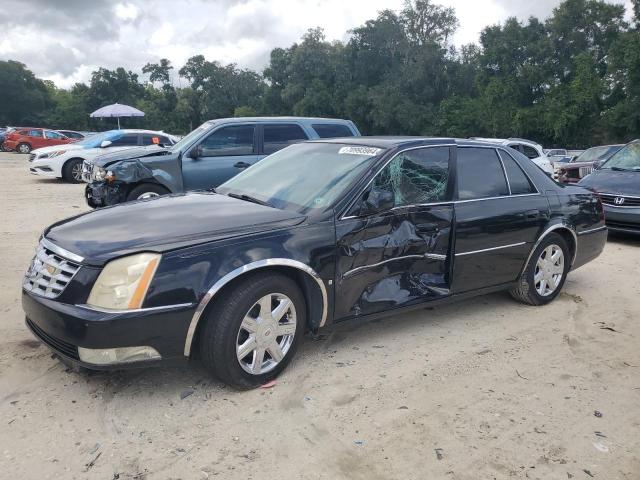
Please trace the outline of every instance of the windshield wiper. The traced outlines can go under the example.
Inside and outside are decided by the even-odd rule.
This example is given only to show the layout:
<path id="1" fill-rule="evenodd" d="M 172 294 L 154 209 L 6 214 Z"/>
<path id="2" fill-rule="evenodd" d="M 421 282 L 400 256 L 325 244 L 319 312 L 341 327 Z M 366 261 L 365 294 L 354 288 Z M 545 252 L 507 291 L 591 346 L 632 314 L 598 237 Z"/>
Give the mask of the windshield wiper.
<path id="1" fill-rule="evenodd" d="M 241 194 L 230 192 L 227 195 L 227 196 L 247 201 L 261 205 L 271 207 L 273 206 L 266 202 L 252 196 L 245 194 Z"/>

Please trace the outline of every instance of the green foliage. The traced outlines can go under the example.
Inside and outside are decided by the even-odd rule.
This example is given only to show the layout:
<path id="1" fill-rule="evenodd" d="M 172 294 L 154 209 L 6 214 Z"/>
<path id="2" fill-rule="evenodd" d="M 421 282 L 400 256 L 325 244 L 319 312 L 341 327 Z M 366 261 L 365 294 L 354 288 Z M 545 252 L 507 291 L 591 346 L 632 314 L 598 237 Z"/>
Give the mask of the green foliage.
<path id="1" fill-rule="evenodd" d="M 147 113 L 143 119 L 122 119 L 123 126 L 141 126 L 184 134 L 208 119 L 227 116 L 292 115 L 339 117 L 353 120 L 364 134 L 527 137 L 549 146 L 584 147 L 600 143 L 622 142 L 640 136 L 640 0 L 632 0 L 633 18 L 627 23 L 623 6 L 600 0 L 565 0 L 544 20 L 531 17 L 523 22 L 515 18 L 484 28 L 479 43 L 456 48 L 449 43 L 459 24 L 454 11 L 428 0 L 406 0 L 399 13 L 387 9 L 350 32 L 347 42 L 328 42 L 321 28 L 309 30 L 297 44 L 272 50 L 269 63 L 262 74 L 209 60 L 200 54 L 192 57 L 177 71 L 166 58 L 143 66 L 144 82 L 134 73 L 121 68 L 95 70 L 88 85 L 78 84 L 65 91 L 36 78 L 25 66 L 15 61 L 0 62 L 0 124 L 38 124 L 56 128 L 99 129 L 113 128 L 114 121 L 89 119 L 88 113 L 114 101 L 135 106 Z"/>

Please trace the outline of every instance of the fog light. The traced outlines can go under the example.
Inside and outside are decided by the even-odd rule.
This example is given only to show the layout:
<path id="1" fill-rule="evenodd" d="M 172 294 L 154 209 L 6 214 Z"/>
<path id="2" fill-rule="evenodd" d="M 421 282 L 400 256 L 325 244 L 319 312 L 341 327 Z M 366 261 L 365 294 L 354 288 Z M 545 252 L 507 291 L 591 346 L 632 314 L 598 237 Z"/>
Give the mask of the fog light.
<path id="1" fill-rule="evenodd" d="M 147 346 L 140 346 L 136 347 L 129 347 L 102 349 L 90 349 L 78 347 L 80 360 L 86 363 L 97 365 L 107 365 L 128 363 L 149 360 L 157 360 L 161 359 L 161 355 L 154 348 Z"/>

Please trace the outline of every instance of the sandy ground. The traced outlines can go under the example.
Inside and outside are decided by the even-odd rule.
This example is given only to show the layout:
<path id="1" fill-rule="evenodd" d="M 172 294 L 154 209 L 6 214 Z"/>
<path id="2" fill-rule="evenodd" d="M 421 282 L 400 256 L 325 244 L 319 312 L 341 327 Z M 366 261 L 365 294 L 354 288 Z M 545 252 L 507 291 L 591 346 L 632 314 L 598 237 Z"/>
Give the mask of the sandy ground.
<path id="1" fill-rule="evenodd" d="M 305 341 L 295 360 L 272 389 L 237 393 L 214 381 L 198 366 L 86 375 L 69 371 L 26 331 L 20 304 L 20 280 L 45 225 L 86 210 L 80 186 L 29 176 L 26 156 L 0 153 L 0 199 L 2 203 L 0 302 L 0 477 L 10 479 L 83 478 L 112 479 L 300 478 L 319 479 L 569 479 L 640 479 L 640 240 L 612 238 L 601 258 L 570 275 L 564 293 L 550 306 L 539 308 L 522 306 L 503 293 L 369 323 L 347 323 Z"/>

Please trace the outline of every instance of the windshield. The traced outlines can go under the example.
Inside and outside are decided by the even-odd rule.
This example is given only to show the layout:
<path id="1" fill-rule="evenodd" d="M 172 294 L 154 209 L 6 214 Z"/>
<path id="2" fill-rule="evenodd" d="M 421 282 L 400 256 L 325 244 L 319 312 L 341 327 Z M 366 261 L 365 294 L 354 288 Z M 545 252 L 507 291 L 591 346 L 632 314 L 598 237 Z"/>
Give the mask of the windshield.
<path id="1" fill-rule="evenodd" d="M 640 171 L 640 142 L 634 142 L 624 147 L 610 158 L 601 168 L 604 169 Z"/>
<path id="2" fill-rule="evenodd" d="M 575 159 L 574 162 L 593 162 L 599 160 L 606 159 L 615 152 L 621 148 L 620 146 L 604 146 L 602 147 L 596 147 L 588 149 Z"/>
<path id="3" fill-rule="evenodd" d="M 98 148 L 102 142 L 106 140 L 113 141 L 121 137 L 125 133 L 120 130 L 112 130 L 93 135 L 89 137 L 74 143 L 74 145 L 79 145 L 83 146 L 87 148 Z"/>
<path id="4" fill-rule="evenodd" d="M 248 195 L 277 208 L 291 209 L 304 213 L 313 209 L 325 208 L 334 204 L 349 185 L 360 176 L 365 169 L 372 164 L 371 159 L 383 153 L 383 149 L 362 146 L 328 143 L 303 143 L 290 146 L 273 154 L 221 185 L 216 191 L 223 194 Z"/>
<path id="5" fill-rule="evenodd" d="M 200 136 L 204 132 L 209 129 L 211 124 L 208 122 L 203 124 L 191 132 L 176 143 L 168 149 L 172 152 L 179 152 L 186 145 L 191 144 L 192 140 Z"/>

